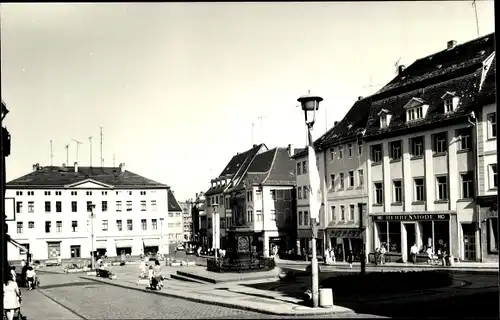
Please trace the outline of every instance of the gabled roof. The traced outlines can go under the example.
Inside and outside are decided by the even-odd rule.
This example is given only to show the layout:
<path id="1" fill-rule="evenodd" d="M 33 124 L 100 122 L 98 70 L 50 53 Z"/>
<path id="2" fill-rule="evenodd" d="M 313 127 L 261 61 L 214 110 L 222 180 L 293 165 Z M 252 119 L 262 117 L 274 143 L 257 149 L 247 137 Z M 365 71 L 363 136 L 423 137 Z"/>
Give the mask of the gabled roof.
<path id="1" fill-rule="evenodd" d="M 178 211 L 182 211 L 182 209 L 179 203 L 176 199 L 173 193 L 169 188 L 168 191 L 168 210 L 171 211 L 177 212 Z"/>
<path id="2" fill-rule="evenodd" d="M 129 171 L 121 172 L 120 167 L 83 167 L 79 166 L 76 173 L 73 167 L 45 166 L 47 167 L 40 167 L 36 170 L 7 183 L 7 188 L 11 189 L 24 187 L 29 188 L 44 188 L 49 187 L 56 188 L 64 188 L 73 187 L 85 182 L 94 181 L 104 187 L 133 189 L 144 188 L 168 188 L 168 186 Z"/>

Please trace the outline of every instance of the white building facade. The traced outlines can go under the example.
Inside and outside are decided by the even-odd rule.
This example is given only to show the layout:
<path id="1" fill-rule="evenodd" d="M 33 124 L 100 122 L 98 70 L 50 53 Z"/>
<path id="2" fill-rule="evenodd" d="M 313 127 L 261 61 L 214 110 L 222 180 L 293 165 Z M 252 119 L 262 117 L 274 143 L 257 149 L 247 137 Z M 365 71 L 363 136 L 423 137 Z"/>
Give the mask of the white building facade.
<path id="1" fill-rule="evenodd" d="M 164 236 L 169 233 L 170 210 L 182 213 L 168 186 L 150 180 L 125 170 L 123 163 L 119 168 L 101 168 L 79 167 L 76 163 L 74 167 L 42 167 L 35 165 L 31 173 L 7 183 L 6 197 L 15 199 L 15 221 L 8 222 L 9 233 L 12 239 L 28 248 L 34 260 L 82 258 L 89 258 L 93 247 L 100 255 L 117 256 L 124 254 L 136 256 L 151 252 L 161 252 L 168 253 L 168 238 Z M 26 258 L 25 254 L 15 247 L 10 245 L 8 255 L 9 260 L 18 260 Z"/>

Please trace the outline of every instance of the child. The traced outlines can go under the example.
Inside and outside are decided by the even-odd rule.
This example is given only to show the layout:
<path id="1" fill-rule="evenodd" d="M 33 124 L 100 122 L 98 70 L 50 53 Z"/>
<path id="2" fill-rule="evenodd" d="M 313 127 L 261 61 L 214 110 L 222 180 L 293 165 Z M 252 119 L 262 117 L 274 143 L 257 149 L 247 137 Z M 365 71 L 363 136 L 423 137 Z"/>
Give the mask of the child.
<path id="1" fill-rule="evenodd" d="M 29 266 L 27 271 L 26 272 L 27 281 L 28 285 L 28 289 L 31 290 L 34 288 L 35 288 L 35 284 L 36 274 L 33 268 L 34 267 Z"/>

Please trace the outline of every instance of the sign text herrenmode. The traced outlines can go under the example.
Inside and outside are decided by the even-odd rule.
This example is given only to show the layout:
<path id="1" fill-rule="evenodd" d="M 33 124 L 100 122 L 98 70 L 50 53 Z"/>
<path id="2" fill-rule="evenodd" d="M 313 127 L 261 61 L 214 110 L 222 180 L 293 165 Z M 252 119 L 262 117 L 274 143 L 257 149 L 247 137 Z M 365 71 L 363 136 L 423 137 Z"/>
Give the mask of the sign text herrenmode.
<path id="1" fill-rule="evenodd" d="M 403 215 L 385 215 L 375 216 L 375 220 L 380 221 L 408 221 L 429 220 L 449 220 L 451 215 L 447 214 L 405 214 Z"/>

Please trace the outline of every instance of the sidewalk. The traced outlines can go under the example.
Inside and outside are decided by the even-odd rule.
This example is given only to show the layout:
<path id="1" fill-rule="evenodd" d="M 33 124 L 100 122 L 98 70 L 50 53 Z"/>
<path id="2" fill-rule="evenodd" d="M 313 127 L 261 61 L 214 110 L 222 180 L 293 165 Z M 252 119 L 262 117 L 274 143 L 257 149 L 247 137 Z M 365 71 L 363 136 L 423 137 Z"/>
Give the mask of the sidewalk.
<path id="1" fill-rule="evenodd" d="M 201 303 L 217 305 L 235 309 L 239 309 L 273 315 L 290 316 L 338 315 L 339 314 L 354 313 L 354 311 L 345 307 L 337 306 L 329 308 L 311 308 L 298 305 L 295 301 L 287 301 L 278 298 L 276 292 L 266 292 L 266 295 L 257 296 L 229 290 L 232 288 L 246 288 L 237 283 L 212 285 L 208 284 L 202 284 L 172 280 L 164 280 L 164 288 L 160 291 L 151 291 L 145 288 L 149 285 L 143 283 L 137 284 L 137 272 L 130 273 L 119 274 L 117 279 L 112 280 L 108 279 L 89 276 L 80 276 L 81 279 L 91 280 L 129 289 L 148 292 L 155 294 L 178 298 Z M 266 280 L 254 280 L 251 282 L 262 282 Z M 164 275 L 168 274 L 168 270 L 163 270 Z"/>
<path id="2" fill-rule="evenodd" d="M 29 320 L 43 319 L 48 320 L 58 320 L 62 319 L 69 320 L 81 320 L 83 318 L 65 308 L 46 296 L 38 290 L 34 290 L 30 291 L 22 289 L 22 298 L 21 313 Z"/>

